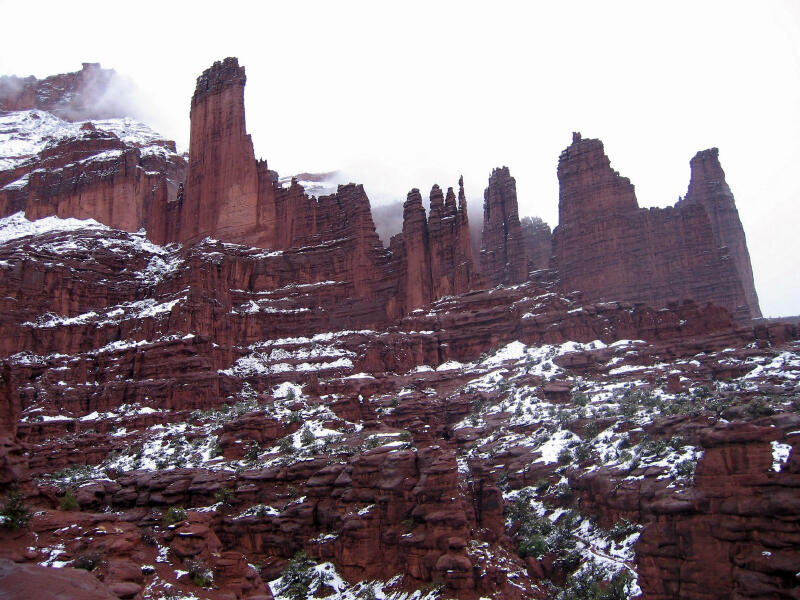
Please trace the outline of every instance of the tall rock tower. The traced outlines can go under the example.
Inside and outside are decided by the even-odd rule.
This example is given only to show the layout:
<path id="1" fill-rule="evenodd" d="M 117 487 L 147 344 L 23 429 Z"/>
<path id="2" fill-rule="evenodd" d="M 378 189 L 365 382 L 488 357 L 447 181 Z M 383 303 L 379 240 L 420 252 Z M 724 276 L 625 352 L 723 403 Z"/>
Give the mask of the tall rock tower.
<path id="1" fill-rule="evenodd" d="M 721 245 L 727 248 L 728 255 L 732 258 L 744 289 L 747 302 L 753 317 L 760 317 L 761 313 L 755 287 L 751 263 L 745 236 L 733 195 L 725 179 L 725 175 L 719 161 L 717 148 L 711 148 L 697 153 L 690 161 L 691 175 L 688 191 L 684 199 L 678 202 L 677 207 L 694 204 L 698 204 L 704 208 L 710 219 L 712 228 Z"/>
<path id="2" fill-rule="evenodd" d="M 525 281 L 528 275 L 527 268 L 528 264 L 518 212 L 518 206 L 516 192 L 516 184 L 507 167 L 493 169 L 484 197 L 484 217 L 480 258 L 481 273 L 486 285 L 493 287 L 499 284 L 513 284 Z"/>
<path id="3" fill-rule="evenodd" d="M 227 58 L 223 61 L 216 62 L 199 77 L 191 103 L 190 149 L 184 198 L 180 214 L 180 242 L 190 243 L 211 235 L 222 241 L 254 243 L 258 237 L 258 172 L 251 139 L 245 128 L 244 97 L 245 73 L 236 58 Z"/>

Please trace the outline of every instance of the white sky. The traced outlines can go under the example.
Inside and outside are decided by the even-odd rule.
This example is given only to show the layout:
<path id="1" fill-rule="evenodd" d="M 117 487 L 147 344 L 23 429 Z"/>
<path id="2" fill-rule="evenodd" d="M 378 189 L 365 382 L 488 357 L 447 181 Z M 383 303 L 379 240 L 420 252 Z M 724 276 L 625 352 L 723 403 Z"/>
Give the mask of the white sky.
<path id="1" fill-rule="evenodd" d="M 41 76 L 78 70 L 81 62 L 100 62 L 133 79 L 143 91 L 142 117 L 184 146 L 188 143 L 188 108 L 196 77 L 215 60 L 236 55 L 247 70 L 246 110 L 257 154 L 281 173 L 344 169 L 349 178 L 364 184 L 374 201 L 403 198 L 410 187 L 454 186 L 463 172 L 473 219 L 481 219 L 482 191 L 494 166 L 508 165 L 516 179 L 521 215 L 539 215 L 554 227 L 557 223 L 558 187 L 555 170 L 559 153 L 571 142 L 571 131 L 602 139 L 613 166 L 635 184 L 640 206 L 666 206 L 686 192 L 690 158 L 698 151 L 715 145 L 735 196 L 748 241 L 764 316 L 800 314 L 800 276 L 795 265 L 800 249 L 798 201 L 800 197 L 800 0 L 721 1 L 417 2 L 169 2 L 29 2 L 0 0 L 4 32 L 0 42 L 0 73 Z"/>

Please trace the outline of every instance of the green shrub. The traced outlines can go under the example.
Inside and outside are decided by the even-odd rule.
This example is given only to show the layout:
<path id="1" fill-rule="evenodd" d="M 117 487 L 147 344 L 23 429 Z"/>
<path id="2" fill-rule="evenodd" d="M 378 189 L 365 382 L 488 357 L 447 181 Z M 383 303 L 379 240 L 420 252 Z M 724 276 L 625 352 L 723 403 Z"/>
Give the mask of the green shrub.
<path id="1" fill-rule="evenodd" d="M 186 510 L 179 506 L 173 506 L 168 509 L 167 513 L 163 516 L 162 520 L 162 524 L 166 527 L 170 526 L 187 519 L 188 515 Z"/>
<path id="2" fill-rule="evenodd" d="M 592 445 L 587 442 L 582 442 L 576 447 L 574 455 L 578 462 L 584 462 L 590 459 L 592 455 Z"/>
<path id="3" fill-rule="evenodd" d="M 260 455 L 261 451 L 260 445 L 256 442 L 251 442 L 248 446 L 244 456 L 244 460 L 250 463 L 257 461 Z"/>
<path id="4" fill-rule="evenodd" d="M 63 496 L 60 501 L 59 505 L 59 509 L 63 511 L 74 511 L 79 509 L 79 507 L 75 494 L 71 488 L 67 488 Z"/>
<path id="5" fill-rule="evenodd" d="M 218 490 L 214 495 L 215 500 L 220 503 L 224 505 L 231 506 L 235 498 L 235 494 L 233 490 L 227 487 L 223 487 Z"/>
<path id="6" fill-rule="evenodd" d="M 520 557 L 525 558 L 529 556 L 536 558 L 540 557 L 549 551 L 549 547 L 546 539 L 542 535 L 536 534 L 532 534 L 521 541 L 521 542 L 518 548 L 518 553 Z"/>
<path id="7" fill-rule="evenodd" d="M 313 568 L 315 564 L 308 556 L 305 552 L 301 550 L 295 554 L 281 574 L 281 581 L 277 589 L 279 594 L 287 597 L 291 600 L 304 600 L 309 596 L 310 588 L 314 578 L 314 573 Z"/>
<path id="8" fill-rule="evenodd" d="M 294 445 L 292 436 L 287 436 L 280 439 L 278 445 L 280 452 L 284 454 L 290 455 L 295 453 L 296 449 Z"/>
<path id="9" fill-rule="evenodd" d="M 571 463 L 573 459 L 573 454 L 569 449 L 565 447 L 559 452 L 558 456 L 558 460 L 559 464 L 565 465 Z"/>
<path id="10" fill-rule="evenodd" d="M 676 475 L 679 477 L 688 479 L 693 480 L 695 472 L 696 466 L 696 461 L 691 459 L 687 459 L 676 464 Z"/>
<path id="11" fill-rule="evenodd" d="M 199 560 L 192 560 L 187 563 L 187 567 L 188 573 L 194 585 L 203 588 L 210 587 L 213 580 L 212 574 L 204 562 L 198 559 Z"/>
<path id="12" fill-rule="evenodd" d="M 302 445 L 307 446 L 313 444 L 316 438 L 309 428 L 305 426 L 302 431 L 300 440 Z"/>
<path id="13" fill-rule="evenodd" d="M 763 398 L 754 398 L 745 408 L 745 413 L 751 418 L 774 415 L 775 409 L 766 403 Z"/>
<path id="14" fill-rule="evenodd" d="M 0 511 L 0 517 L 3 517 L 3 526 L 12 529 L 18 529 L 26 527 L 31 517 L 31 514 L 27 506 L 24 502 L 24 498 L 21 492 L 16 489 L 12 489 L 7 495 Z"/>
<path id="15" fill-rule="evenodd" d="M 609 537 L 613 540 L 618 542 L 639 531 L 639 526 L 624 518 L 622 518 L 615 523 L 609 532 Z"/>

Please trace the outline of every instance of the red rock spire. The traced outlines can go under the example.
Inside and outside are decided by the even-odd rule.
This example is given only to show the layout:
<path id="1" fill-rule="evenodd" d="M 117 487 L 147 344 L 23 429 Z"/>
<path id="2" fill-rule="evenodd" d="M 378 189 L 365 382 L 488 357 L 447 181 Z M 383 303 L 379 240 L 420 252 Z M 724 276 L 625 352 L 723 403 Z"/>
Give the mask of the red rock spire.
<path id="1" fill-rule="evenodd" d="M 239 243 L 257 242 L 258 204 L 258 176 L 251 138 L 246 132 L 244 102 L 245 73 L 236 58 L 227 58 L 223 61 L 216 62 L 199 77 L 191 105 L 190 151 L 183 205 L 181 209 L 181 241 L 187 244 L 208 236 L 221 240 Z"/>
<path id="2" fill-rule="evenodd" d="M 686 197 L 677 205 L 698 204 L 704 207 L 711 221 L 712 228 L 721 245 L 725 247 L 733 260 L 745 291 L 748 306 L 753 317 L 761 316 L 745 234 L 737 210 L 734 197 L 725 179 L 725 174 L 719 161 L 719 152 L 717 148 L 711 148 L 697 153 L 690 161 L 691 177 Z"/>
<path id="3" fill-rule="evenodd" d="M 484 220 L 482 236 L 481 261 L 481 273 L 486 284 L 491 287 L 501 284 L 515 284 L 527 280 L 527 261 L 518 212 L 515 181 L 507 167 L 493 169 L 489 184 L 484 195 Z"/>

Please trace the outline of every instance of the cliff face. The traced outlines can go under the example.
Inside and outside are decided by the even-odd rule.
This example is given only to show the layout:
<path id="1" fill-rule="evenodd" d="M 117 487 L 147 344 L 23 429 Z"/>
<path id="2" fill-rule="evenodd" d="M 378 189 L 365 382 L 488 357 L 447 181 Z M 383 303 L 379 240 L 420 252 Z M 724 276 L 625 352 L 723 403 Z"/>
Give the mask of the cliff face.
<path id="1" fill-rule="evenodd" d="M 482 243 L 480 255 L 481 272 L 486 284 L 491 287 L 501 284 L 515 284 L 526 280 L 528 275 L 527 268 L 528 264 L 518 212 L 516 192 L 516 184 L 507 167 L 503 167 L 494 170 L 489 180 L 489 184 L 484 195 L 484 224 L 482 234 Z"/>
<path id="2" fill-rule="evenodd" d="M 100 63 L 83 63 L 81 71 L 56 75 L 39 80 L 32 76 L 25 78 L 13 76 L 0 76 L 0 110 L 15 111 L 38 109 L 50 112 L 68 121 L 80 121 L 90 119 L 104 119 L 129 115 L 124 104 L 124 94 L 120 94 L 124 85 L 118 78 L 114 70 L 101 68 Z"/>
<path id="3" fill-rule="evenodd" d="M 698 159 L 687 199 L 671 210 L 639 210 L 631 183 L 612 171 L 599 141 L 576 138 L 559 163 L 562 222 L 554 235 L 555 263 L 585 294 L 539 287 L 555 270 L 527 282 L 528 271 L 548 268 L 549 228 L 518 218 L 514 181 L 507 169 L 495 169 L 486 192 L 482 272 L 472 265 L 465 193 L 433 186 L 427 215 L 418 189 L 408 193 L 401 231 L 385 250 L 377 237 L 364 187 L 351 183 L 317 199 L 295 180 L 284 186 L 254 154 L 244 127 L 243 70 L 229 58 L 200 77 L 192 108 L 191 186 L 170 188 L 175 148 L 150 138 L 138 142 L 111 124 L 57 125 L 70 134 L 39 142 L 18 156 L 0 156 L 0 197 L 8 212 L 27 210 L 38 222 L 17 213 L 0 219 L 0 492 L 19 484 L 35 516 L 22 531 L 0 528 L 0 561 L 12 559 L 19 574 L 24 563 L 81 565 L 94 553 L 102 557 L 94 572 L 104 598 L 179 595 L 203 598 L 270 598 L 291 558 L 301 549 L 322 565 L 307 573 L 317 597 L 354 597 L 395 594 L 441 584 L 439 596 L 512 600 L 578 597 L 602 589 L 649 598 L 796 597 L 798 533 L 800 330 L 790 323 L 744 327 L 714 301 L 748 297 L 728 248 L 739 239 L 715 155 Z M 146 186 L 168 191 L 149 204 L 136 198 Z M 204 569 L 214 587 L 200 587 L 186 569 Z M 74 491 L 79 511 L 59 510 L 67 489 Z M 47 112 L 32 110 L 13 118 L 46 119 Z M 95 217 L 106 224 L 60 217 Z"/>
<path id="4" fill-rule="evenodd" d="M 690 162 L 691 177 L 686 197 L 677 203 L 676 207 L 694 204 L 698 204 L 704 208 L 709 217 L 713 231 L 721 246 L 725 247 L 724 252 L 733 259 L 739 279 L 744 287 L 745 297 L 752 316 L 756 318 L 761 316 L 757 295 L 755 290 L 751 263 L 744 232 L 731 190 L 725 180 L 725 175 L 718 158 L 718 149 L 712 148 L 697 153 Z"/>
<path id="5" fill-rule="evenodd" d="M 612 170 L 599 140 L 583 139 L 576 133 L 572 145 L 563 152 L 559 160 L 558 174 L 560 183 L 559 224 L 554 233 L 554 253 L 563 291 L 579 290 L 592 299 L 620 299 L 660 306 L 686 298 L 717 304 L 726 308 L 740 320 L 747 321 L 757 313 L 759 308 L 750 306 L 742 278 L 715 231 L 708 213 L 700 201 L 686 202 L 667 209 L 639 209 L 631 182 Z M 734 219 L 733 213 L 728 212 L 724 219 Z"/>
<path id="6" fill-rule="evenodd" d="M 74 127 L 44 112 L 27 111 L 5 120 L 22 137 L 40 124 L 55 132 L 50 136 L 44 136 L 31 143 L 32 156 L 11 158 L 4 161 L 11 168 L 0 172 L 0 215 L 6 216 L 22 210 L 32 220 L 56 215 L 62 218 L 95 219 L 112 227 L 132 232 L 145 228 L 153 242 L 164 243 L 177 235 L 177 199 L 185 172 L 184 160 L 176 151 L 174 142 L 163 141 L 145 127 L 134 135 L 122 133 L 127 123 L 135 127 L 135 122 L 127 120 L 91 121 Z"/>

